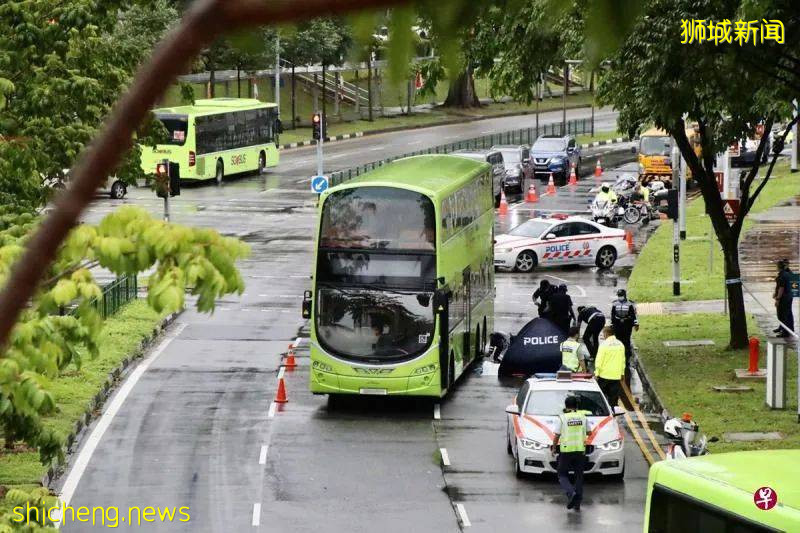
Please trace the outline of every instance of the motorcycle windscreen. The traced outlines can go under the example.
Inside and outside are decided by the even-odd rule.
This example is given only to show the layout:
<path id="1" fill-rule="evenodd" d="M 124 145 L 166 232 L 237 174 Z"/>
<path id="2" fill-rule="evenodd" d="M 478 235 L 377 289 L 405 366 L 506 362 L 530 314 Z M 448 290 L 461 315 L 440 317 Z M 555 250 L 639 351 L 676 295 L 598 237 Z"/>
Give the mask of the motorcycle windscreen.
<path id="1" fill-rule="evenodd" d="M 561 366 L 560 344 L 567 338 L 554 323 L 547 319 L 539 317 L 532 320 L 525 325 L 513 339 L 502 360 L 499 369 L 499 374 L 504 376 L 517 375 L 528 377 L 535 373 L 550 373 L 557 372 Z"/>

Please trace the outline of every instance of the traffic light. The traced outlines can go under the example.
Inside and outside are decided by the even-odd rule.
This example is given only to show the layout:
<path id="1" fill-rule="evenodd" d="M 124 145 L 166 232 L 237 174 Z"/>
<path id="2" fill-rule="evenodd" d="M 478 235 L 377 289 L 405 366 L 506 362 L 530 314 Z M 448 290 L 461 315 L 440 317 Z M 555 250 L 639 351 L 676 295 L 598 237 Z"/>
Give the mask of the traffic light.
<path id="1" fill-rule="evenodd" d="M 180 167 L 179 163 L 175 162 L 169 162 L 169 195 L 172 197 L 180 195 Z"/>
<path id="2" fill-rule="evenodd" d="M 678 190 L 673 188 L 666 190 L 666 195 L 667 205 L 659 205 L 658 209 L 660 213 L 665 213 L 669 219 L 676 220 L 678 219 Z"/>
<path id="3" fill-rule="evenodd" d="M 319 140 L 323 137 L 322 128 L 323 130 L 322 121 L 322 117 L 321 113 L 314 113 L 312 117 L 312 123 L 313 133 L 312 138 L 315 140 Z"/>
<path id="4" fill-rule="evenodd" d="M 169 163 L 166 159 L 156 165 L 156 173 L 155 188 L 157 197 L 164 198 L 168 197 L 170 183 L 169 182 Z"/>

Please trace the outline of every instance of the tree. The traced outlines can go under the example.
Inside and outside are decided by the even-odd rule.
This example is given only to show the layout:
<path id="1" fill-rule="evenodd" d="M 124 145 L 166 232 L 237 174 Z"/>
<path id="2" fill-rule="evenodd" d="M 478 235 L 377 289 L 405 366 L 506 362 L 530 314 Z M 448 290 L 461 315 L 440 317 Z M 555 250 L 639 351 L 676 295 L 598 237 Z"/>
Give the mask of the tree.
<path id="1" fill-rule="evenodd" d="M 777 157 L 775 153 L 760 184 L 755 186 L 771 125 L 791 117 L 791 99 L 797 96 L 800 79 L 796 9 L 791 2 L 780 0 L 759 3 L 716 0 L 697 2 L 689 0 L 651 0 L 643 4 L 644 17 L 638 19 L 618 50 L 612 54 L 610 68 L 601 78 L 599 93 L 601 101 L 614 105 L 620 112 L 619 127 L 632 134 L 650 124 L 664 129 L 675 138 L 679 149 L 701 191 L 707 212 L 723 251 L 730 326 L 730 346 L 738 349 L 747 345 L 748 339 L 738 251 L 738 245 L 745 220 L 757 197 L 768 183 Z M 779 19 L 787 24 L 785 45 L 768 41 L 743 45 L 704 43 L 681 44 L 681 20 L 705 19 L 713 21 L 740 20 Z M 742 203 L 738 217 L 732 225 L 727 224 L 714 174 L 715 156 L 732 143 L 752 135 L 757 124 L 762 124 L 768 134 L 763 136 L 754 162 L 740 181 Z M 685 131 L 691 121 L 698 125 L 702 156 L 696 155 Z M 782 140 L 774 144 L 782 148 Z"/>

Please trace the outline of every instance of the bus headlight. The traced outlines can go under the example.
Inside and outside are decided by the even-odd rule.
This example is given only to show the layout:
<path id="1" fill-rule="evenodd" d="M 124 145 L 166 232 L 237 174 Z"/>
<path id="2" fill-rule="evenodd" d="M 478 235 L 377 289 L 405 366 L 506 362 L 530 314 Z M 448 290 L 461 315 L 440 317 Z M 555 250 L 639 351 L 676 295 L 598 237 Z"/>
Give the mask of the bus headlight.
<path id="1" fill-rule="evenodd" d="M 412 372 L 412 375 L 419 375 L 431 373 L 435 371 L 438 365 L 434 364 L 428 364 L 430 365 L 423 366 L 416 369 Z"/>
<path id="2" fill-rule="evenodd" d="M 330 365 L 323 363 L 319 361 L 315 361 L 312 363 L 312 367 L 317 370 L 319 370 L 325 372 L 332 373 L 333 369 Z"/>
<path id="3" fill-rule="evenodd" d="M 531 450 L 541 450 L 549 447 L 549 444 L 539 442 L 531 439 L 519 439 L 519 443 L 523 448 Z"/>
<path id="4" fill-rule="evenodd" d="M 597 445 L 597 448 L 604 451 L 616 451 L 621 449 L 622 445 L 622 439 L 617 439 L 605 443 Z"/>

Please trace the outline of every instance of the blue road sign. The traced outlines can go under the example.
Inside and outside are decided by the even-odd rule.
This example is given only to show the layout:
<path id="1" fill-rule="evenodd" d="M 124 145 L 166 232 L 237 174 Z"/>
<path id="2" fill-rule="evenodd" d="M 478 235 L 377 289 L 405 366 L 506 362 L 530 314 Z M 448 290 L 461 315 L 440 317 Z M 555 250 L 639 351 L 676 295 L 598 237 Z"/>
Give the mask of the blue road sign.
<path id="1" fill-rule="evenodd" d="M 319 194 L 325 191 L 329 186 L 329 180 L 328 176 L 321 175 L 312 177 L 311 182 L 311 187 L 312 191 Z"/>
<path id="2" fill-rule="evenodd" d="M 791 285 L 790 287 L 791 291 L 791 295 L 793 298 L 800 297 L 800 274 L 792 273 L 790 279 Z"/>

